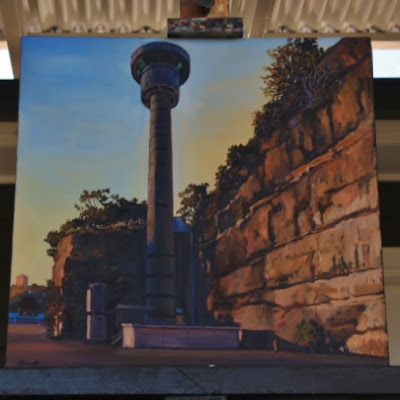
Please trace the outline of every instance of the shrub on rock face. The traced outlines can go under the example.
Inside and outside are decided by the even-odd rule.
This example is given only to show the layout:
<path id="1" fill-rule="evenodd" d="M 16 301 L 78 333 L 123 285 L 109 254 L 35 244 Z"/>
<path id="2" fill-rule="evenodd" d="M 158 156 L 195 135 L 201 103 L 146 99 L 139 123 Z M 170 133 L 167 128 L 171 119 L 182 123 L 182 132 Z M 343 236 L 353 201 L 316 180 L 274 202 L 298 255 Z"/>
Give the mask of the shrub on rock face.
<path id="1" fill-rule="evenodd" d="M 181 200 L 181 206 L 177 212 L 185 221 L 185 222 L 191 226 L 195 226 L 201 221 L 203 213 L 207 205 L 208 195 L 208 183 L 197 184 L 189 184 L 186 189 L 178 194 Z"/>
<path id="2" fill-rule="evenodd" d="M 298 341 L 299 345 L 308 347 L 312 352 L 319 352 L 321 348 L 324 345 L 325 335 L 323 328 L 319 324 L 313 320 L 302 320 L 298 327 Z"/>
<path id="3" fill-rule="evenodd" d="M 288 114 L 293 115 L 299 112 L 316 108 L 324 103 L 328 87 L 334 79 L 328 72 L 327 68 L 322 62 L 325 55 L 325 50 L 319 46 L 316 38 L 301 38 L 293 39 L 289 38 L 286 44 L 267 51 L 268 56 L 273 60 L 268 66 L 264 67 L 265 75 L 261 77 L 264 84 L 262 90 L 267 100 L 261 111 L 254 112 L 253 123 L 255 127 L 255 137 L 265 137 L 281 125 L 283 119 L 287 120 Z"/>
<path id="4" fill-rule="evenodd" d="M 256 137 L 264 137 L 271 133 L 278 128 L 282 120 L 283 111 L 283 107 L 281 101 L 270 101 L 264 105 L 261 110 L 257 111 L 253 113 L 253 125 L 255 128 L 254 133 Z"/>
<path id="5" fill-rule="evenodd" d="M 296 95 L 296 101 L 310 100 L 314 97 L 321 95 L 326 83 L 327 75 L 326 69 L 321 63 L 325 53 L 324 49 L 319 46 L 316 38 L 289 38 L 286 45 L 280 46 L 268 51 L 267 54 L 273 59 L 272 63 L 264 68 L 266 75 L 261 77 L 265 85 L 263 92 L 266 97 L 273 102 L 282 102 L 288 99 L 288 95 L 292 93 Z"/>
<path id="6" fill-rule="evenodd" d="M 298 327 L 298 345 L 306 347 L 310 351 L 314 353 L 335 353 L 339 352 L 342 347 L 343 349 L 343 343 L 338 341 L 334 339 L 327 333 L 323 327 L 314 320 L 302 320 Z"/>

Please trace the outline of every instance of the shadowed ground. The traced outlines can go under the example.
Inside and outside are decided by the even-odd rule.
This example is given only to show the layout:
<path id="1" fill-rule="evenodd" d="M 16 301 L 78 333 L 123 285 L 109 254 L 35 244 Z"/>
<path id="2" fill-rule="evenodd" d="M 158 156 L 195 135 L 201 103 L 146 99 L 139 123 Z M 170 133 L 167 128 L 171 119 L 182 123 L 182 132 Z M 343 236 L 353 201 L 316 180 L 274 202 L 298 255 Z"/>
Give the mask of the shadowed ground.
<path id="1" fill-rule="evenodd" d="M 46 327 L 39 325 L 17 324 L 10 324 L 8 332 L 7 367 L 9 367 L 94 366 L 138 365 L 149 366 L 187 365 L 196 366 L 221 365 L 230 366 L 281 366 L 302 365 L 306 366 L 317 365 L 344 365 L 348 366 L 365 365 L 387 365 L 387 360 L 360 356 L 338 355 L 323 355 L 283 352 L 274 352 L 263 350 L 214 350 L 125 349 L 115 346 L 100 344 L 93 344 L 82 341 L 48 339 L 46 335 Z"/>

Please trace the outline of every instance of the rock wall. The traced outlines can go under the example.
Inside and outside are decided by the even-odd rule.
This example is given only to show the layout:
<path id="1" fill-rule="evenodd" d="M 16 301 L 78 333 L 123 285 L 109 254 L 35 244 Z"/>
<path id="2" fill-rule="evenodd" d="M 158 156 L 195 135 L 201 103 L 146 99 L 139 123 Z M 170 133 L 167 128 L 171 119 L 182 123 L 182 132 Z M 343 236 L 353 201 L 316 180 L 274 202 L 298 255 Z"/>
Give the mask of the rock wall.
<path id="1" fill-rule="evenodd" d="M 115 319 L 115 308 L 117 304 L 143 304 L 144 269 L 146 250 L 146 236 L 144 230 L 122 229 L 106 229 L 105 230 L 78 232 L 68 235 L 60 241 L 54 258 L 55 262 L 53 269 L 53 279 L 56 286 L 62 289 L 64 308 L 63 335 L 69 337 L 84 338 L 86 330 L 86 291 L 89 283 L 100 282 L 107 285 L 106 299 L 107 321 L 107 332 L 110 337 L 116 332 Z"/>
<path id="2" fill-rule="evenodd" d="M 344 39 L 327 51 L 324 62 L 330 73 L 336 77 L 323 104 L 317 110 L 300 112 L 282 123 L 280 127 L 259 142 L 263 162 L 254 168 L 226 207 L 218 207 L 220 193 L 214 192 L 207 213 L 207 220 L 200 254 L 204 269 L 208 271 L 211 283 L 206 305 L 217 320 L 237 323 L 247 332 L 270 332 L 283 342 L 298 345 L 306 345 L 305 331 L 312 340 L 321 340 L 332 350 L 387 357 L 387 339 L 381 256 L 372 91 L 372 71 L 369 41 L 364 39 Z"/>
<path id="3" fill-rule="evenodd" d="M 84 338 L 86 325 L 86 290 L 89 283 L 100 282 L 107 285 L 108 332 L 111 336 L 116 331 L 115 320 L 115 308 L 117 304 L 144 305 L 144 300 L 146 249 L 146 232 L 142 227 L 133 229 L 110 229 L 76 232 L 65 237 L 59 242 L 55 256 L 52 277 L 56 287 L 61 288 L 66 309 L 63 334 L 67 336 Z M 190 232 L 175 232 L 175 243 L 176 289 L 177 307 L 183 310 L 185 320 L 191 322 L 193 309 L 191 275 L 191 237 Z"/>
<path id="4" fill-rule="evenodd" d="M 53 274 L 52 275 L 56 287 L 63 287 L 65 275 L 76 269 L 86 269 L 91 275 L 95 276 L 96 270 L 102 266 L 111 264 L 119 266 L 120 271 L 134 276 L 137 274 L 139 278 L 143 282 L 143 266 L 145 262 L 146 237 L 144 230 L 120 229 L 107 229 L 109 230 L 77 232 L 69 235 L 63 238 L 58 245 L 56 254 L 54 258 Z"/>

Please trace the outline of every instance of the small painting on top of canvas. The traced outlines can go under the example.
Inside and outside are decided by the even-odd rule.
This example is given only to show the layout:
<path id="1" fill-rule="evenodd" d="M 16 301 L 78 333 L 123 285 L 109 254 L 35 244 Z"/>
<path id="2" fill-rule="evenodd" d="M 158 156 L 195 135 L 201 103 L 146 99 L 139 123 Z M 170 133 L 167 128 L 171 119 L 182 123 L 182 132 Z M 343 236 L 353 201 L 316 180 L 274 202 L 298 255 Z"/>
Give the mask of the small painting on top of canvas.
<path id="1" fill-rule="evenodd" d="M 81 38 L 24 37 L 22 53 L 17 182 L 8 332 L 7 366 L 12 367 L 147 365 L 387 365 L 388 353 L 378 203 L 370 41 L 362 38 L 320 38 L 232 40 L 173 40 L 126 38 Z"/>

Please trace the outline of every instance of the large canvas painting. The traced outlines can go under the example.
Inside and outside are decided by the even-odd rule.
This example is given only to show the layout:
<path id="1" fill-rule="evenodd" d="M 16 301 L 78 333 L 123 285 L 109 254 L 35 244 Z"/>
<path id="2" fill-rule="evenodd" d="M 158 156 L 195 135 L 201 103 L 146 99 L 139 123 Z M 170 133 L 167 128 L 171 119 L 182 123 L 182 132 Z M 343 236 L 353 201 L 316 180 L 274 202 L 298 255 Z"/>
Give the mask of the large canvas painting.
<path id="1" fill-rule="evenodd" d="M 220 40 L 173 40 L 126 38 L 61 38 L 29 37 L 23 38 L 16 203 L 9 313 L 7 363 L 8 367 L 120 365 L 380 365 L 388 363 L 388 353 L 378 206 L 370 40 L 355 38 Z"/>

